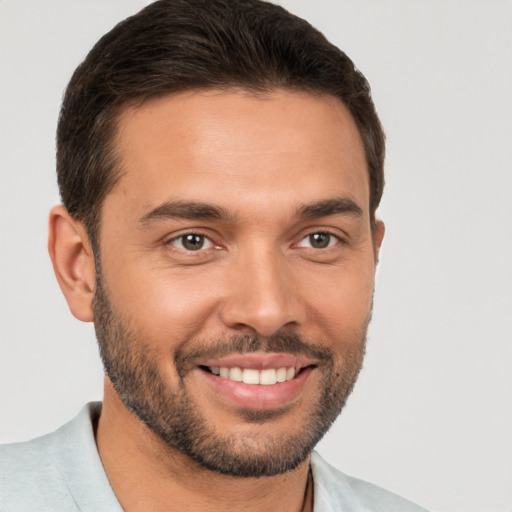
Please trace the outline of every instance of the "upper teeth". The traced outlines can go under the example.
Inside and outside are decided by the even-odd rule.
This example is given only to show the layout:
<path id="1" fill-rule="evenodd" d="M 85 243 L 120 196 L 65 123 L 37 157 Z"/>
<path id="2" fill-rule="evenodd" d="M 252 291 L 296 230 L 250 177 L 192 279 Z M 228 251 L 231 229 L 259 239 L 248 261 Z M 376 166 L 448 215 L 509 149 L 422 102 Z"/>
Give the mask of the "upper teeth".
<path id="1" fill-rule="evenodd" d="M 235 381 L 250 384 L 272 385 L 280 382 L 284 382 L 293 379 L 298 371 L 293 367 L 283 367 L 275 369 L 265 369 L 261 370 L 248 368 L 244 369 L 237 367 L 227 368 L 229 367 L 208 367 L 213 374 Z"/>

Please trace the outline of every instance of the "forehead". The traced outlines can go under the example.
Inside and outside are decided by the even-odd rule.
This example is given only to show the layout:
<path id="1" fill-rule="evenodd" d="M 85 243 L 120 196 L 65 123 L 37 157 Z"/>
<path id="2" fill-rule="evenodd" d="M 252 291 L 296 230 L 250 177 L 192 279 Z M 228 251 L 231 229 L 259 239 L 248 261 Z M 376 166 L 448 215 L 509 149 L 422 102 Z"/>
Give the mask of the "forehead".
<path id="1" fill-rule="evenodd" d="M 368 175 L 363 145 L 356 125 L 348 109 L 336 98 L 325 95 L 314 95 L 303 92 L 277 91 L 257 96 L 241 90 L 190 92 L 166 96 L 124 109 L 120 114 L 115 146 L 123 175 L 111 194 L 130 195 L 135 204 L 148 208 L 172 196 L 176 199 L 231 203 L 232 207 L 255 198 L 261 204 L 265 201 L 301 201 L 306 203 L 320 196 L 350 195 L 366 209 L 368 200 Z"/>

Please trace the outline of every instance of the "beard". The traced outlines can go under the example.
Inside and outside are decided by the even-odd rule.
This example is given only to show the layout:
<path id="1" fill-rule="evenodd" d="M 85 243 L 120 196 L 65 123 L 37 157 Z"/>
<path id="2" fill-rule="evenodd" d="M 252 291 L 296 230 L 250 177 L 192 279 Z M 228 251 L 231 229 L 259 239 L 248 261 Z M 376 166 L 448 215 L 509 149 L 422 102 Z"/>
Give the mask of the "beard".
<path id="1" fill-rule="evenodd" d="M 174 363 L 178 377 L 178 384 L 172 388 L 159 366 L 161 358 L 138 330 L 115 311 L 98 271 L 98 276 L 93 304 L 95 329 L 105 372 L 124 405 L 170 448 L 179 451 L 209 470 L 236 477 L 257 477 L 278 475 L 294 469 L 305 460 L 339 415 L 357 379 L 365 353 L 366 335 L 370 315 L 355 339 L 347 341 L 353 349 L 346 352 L 341 362 L 336 363 L 337 358 L 333 351 L 320 343 L 302 339 L 297 333 L 281 333 L 265 338 L 254 335 L 234 336 L 226 339 L 205 341 L 193 340 L 178 344 L 182 347 L 174 353 Z M 197 365 L 193 363 L 200 358 L 218 357 L 234 353 L 250 353 L 258 351 L 302 355 L 319 362 L 314 372 L 319 372 L 320 391 L 313 404 L 303 412 L 303 424 L 288 435 L 274 435 L 261 432 L 257 427 L 286 414 L 290 406 L 269 410 L 253 410 L 241 408 L 237 411 L 241 419 L 254 426 L 254 430 L 242 435 L 217 431 L 205 418 L 198 404 L 192 400 L 186 386 L 185 376 Z"/>

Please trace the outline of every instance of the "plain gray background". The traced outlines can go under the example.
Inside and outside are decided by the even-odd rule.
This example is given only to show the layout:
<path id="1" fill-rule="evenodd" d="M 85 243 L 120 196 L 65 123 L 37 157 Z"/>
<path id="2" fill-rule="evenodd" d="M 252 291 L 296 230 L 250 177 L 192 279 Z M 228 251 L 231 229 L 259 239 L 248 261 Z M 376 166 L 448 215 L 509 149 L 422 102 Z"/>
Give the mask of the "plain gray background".
<path id="1" fill-rule="evenodd" d="M 508 0 L 333 0 L 287 1 L 281 3 L 309 20 L 352 57 L 368 78 L 388 137 L 387 186 L 380 214 L 388 226 L 378 275 L 374 314 L 365 368 L 345 411 L 320 446 L 320 452 L 343 471 L 370 480 L 439 512 L 511 512 L 512 506 L 512 7 Z M 22 440 L 48 432 L 72 417 L 87 400 L 101 399 L 102 373 L 91 325 L 80 323 L 70 315 L 53 276 L 46 250 L 47 210 L 59 200 L 54 177 L 54 136 L 61 94 L 71 74 L 95 41 L 118 21 L 150 2 L 135 0 L 0 0 L 1 74 L 1 199 L 1 284 L 0 441 Z"/>

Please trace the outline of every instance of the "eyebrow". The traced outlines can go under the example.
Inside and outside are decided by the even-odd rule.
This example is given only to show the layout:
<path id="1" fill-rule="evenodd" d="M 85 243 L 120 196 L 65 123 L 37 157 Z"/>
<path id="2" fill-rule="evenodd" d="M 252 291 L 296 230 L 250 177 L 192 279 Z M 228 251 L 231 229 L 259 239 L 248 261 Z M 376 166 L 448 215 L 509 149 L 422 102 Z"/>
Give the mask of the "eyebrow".
<path id="1" fill-rule="evenodd" d="M 355 203 L 352 199 L 344 197 L 333 198 L 301 206 L 298 211 L 298 216 L 304 219 L 311 219 L 338 214 L 349 214 L 361 218 L 364 216 L 362 208 Z"/>
<path id="2" fill-rule="evenodd" d="M 167 201 L 161 204 L 142 216 L 139 220 L 140 227 L 145 227 L 156 221 L 168 219 L 199 220 L 215 220 L 228 221 L 233 219 L 234 215 L 228 210 L 224 208 L 205 203 L 189 201 L 177 201 Z M 352 200 L 347 197 L 336 198 L 328 199 L 317 202 L 302 205 L 297 211 L 297 216 L 303 219 L 311 219 L 338 214 L 349 214 L 358 217 L 363 217 L 363 210 Z"/>
<path id="3" fill-rule="evenodd" d="M 142 216 L 139 220 L 140 225 L 144 227 L 158 220 L 173 219 L 196 220 L 226 220 L 230 219 L 234 216 L 224 208 L 203 203 L 198 202 L 180 201 L 166 201 Z"/>

